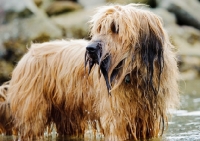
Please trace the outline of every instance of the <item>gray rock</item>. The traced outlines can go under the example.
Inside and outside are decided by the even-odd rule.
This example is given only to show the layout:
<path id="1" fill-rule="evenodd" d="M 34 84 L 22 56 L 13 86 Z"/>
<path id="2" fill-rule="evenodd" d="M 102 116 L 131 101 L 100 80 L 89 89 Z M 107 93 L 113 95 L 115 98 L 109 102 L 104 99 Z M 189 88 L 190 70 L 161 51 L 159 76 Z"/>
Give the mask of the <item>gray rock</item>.
<path id="1" fill-rule="evenodd" d="M 7 24 L 0 25 L 0 58 L 6 53 L 5 51 L 4 42 L 11 40 L 21 40 L 29 42 L 32 41 L 37 42 L 41 42 L 45 37 L 47 41 L 53 39 L 61 38 L 62 36 L 62 30 L 53 23 L 44 13 L 41 12 L 28 18 L 22 19 L 16 19 Z"/>
<path id="2" fill-rule="evenodd" d="M 200 29 L 200 19 L 199 12 L 197 12 L 200 8 L 200 3 L 196 0 L 160 0 L 159 5 L 161 7 L 166 9 L 171 12 L 175 14 L 177 18 L 177 20 L 179 24 L 188 25 L 195 27 L 195 28 Z"/>
<path id="3" fill-rule="evenodd" d="M 21 18 L 30 16 L 31 15 L 35 13 L 36 11 L 37 13 L 37 8 L 33 1 L 31 0 L 20 0 L 20 2 L 17 0 L 1 0 L 0 3 L 0 13 L 3 13 L 4 15 L 4 17 L 0 19 L 1 23 L 0 24 L 2 23 L 6 23 L 12 21 L 14 19 L 21 17 Z"/>
<path id="4" fill-rule="evenodd" d="M 106 0 L 78 0 L 78 4 L 79 3 L 84 7 L 93 7 L 98 5 L 102 5 L 106 3 Z"/>
<path id="5" fill-rule="evenodd" d="M 4 42 L 10 39 L 17 38 L 18 38 L 19 34 L 19 29 L 17 28 L 19 24 L 17 20 L 14 21 L 9 24 L 0 25 L 0 58 L 1 58 L 6 54 L 6 50 L 3 44 Z"/>
<path id="6" fill-rule="evenodd" d="M 38 5 L 38 7 L 42 5 L 43 1 L 44 0 L 33 0 L 36 5 L 37 7 Z"/>
<path id="7" fill-rule="evenodd" d="M 163 22 L 164 26 L 169 26 L 176 25 L 176 18 L 174 14 L 169 12 L 165 9 L 161 8 L 156 8 L 154 9 L 150 9 L 152 12 L 161 17 Z"/>
<path id="8" fill-rule="evenodd" d="M 46 11 L 49 16 L 55 15 L 63 13 L 77 10 L 82 8 L 81 5 L 80 5 L 77 3 L 70 1 L 56 1 L 52 2 L 47 8 Z"/>
<path id="9" fill-rule="evenodd" d="M 161 8 L 152 9 L 152 11 L 158 15 L 163 19 L 165 28 L 166 28 L 168 33 L 169 33 L 171 41 L 175 46 L 176 51 L 177 49 L 177 54 L 179 58 L 178 61 L 179 61 L 180 79 L 185 81 L 188 80 L 192 80 L 198 78 L 199 78 L 200 74 L 200 30 L 197 29 L 193 27 L 187 26 L 180 26 L 176 24 L 176 19 L 173 13 L 169 12 L 162 8 Z"/>
<path id="10" fill-rule="evenodd" d="M 177 54 L 179 57 L 179 62 L 180 76 L 180 80 L 189 80 L 199 78 L 200 70 L 200 32 L 199 30 L 192 27 L 187 26 L 183 26 L 181 27 L 177 25 L 172 25 L 174 26 L 170 26 L 166 27 L 169 34 L 172 42 L 176 48 L 177 52 Z"/>
<path id="11" fill-rule="evenodd" d="M 62 30 L 59 28 L 53 23 L 49 19 L 45 14 L 40 14 L 42 13 L 35 15 L 29 18 L 25 19 L 19 21 L 19 27 L 18 25 L 19 31 L 19 36 L 24 40 L 30 39 L 28 40 L 33 40 L 43 35 L 49 36 L 50 39 L 61 38 L 62 36 Z"/>
<path id="12" fill-rule="evenodd" d="M 10 11 L 17 12 L 15 13 L 21 12 L 25 9 L 30 9 L 30 11 L 35 12 L 36 10 L 36 8 L 32 0 L 20 0 L 20 2 L 17 0 L 1 0 L 0 3 L 2 8 L 6 11 Z"/>
<path id="13" fill-rule="evenodd" d="M 186 55 L 182 55 L 180 59 L 179 60 L 181 63 L 180 67 L 180 71 L 186 71 L 192 68 L 195 69 L 197 69 L 197 71 L 199 67 L 200 69 L 200 58 L 195 56 L 191 56 L 187 55 L 186 57 Z"/>
<path id="14" fill-rule="evenodd" d="M 81 38 L 88 37 L 89 29 L 89 25 L 87 24 L 90 18 L 94 13 L 94 8 L 87 8 L 89 9 L 84 9 L 73 12 L 68 13 L 53 17 L 51 19 L 56 25 L 63 29 L 64 33 L 66 38 Z"/>
<path id="15" fill-rule="evenodd" d="M 4 82 L 8 81 L 10 79 L 11 73 L 14 67 L 11 63 L 9 63 L 4 60 L 0 60 L 0 71 L 1 69 L 0 74 L 0 85 Z"/>
<path id="16" fill-rule="evenodd" d="M 193 80 L 198 78 L 198 71 L 196 70 L 188 69 L 188 70 L 180 73 L 180 79 L 178 79 L 184 81 L 189 80 Z"/>
<path id="17" fill-rule="evenodd" d="M 0 59 L 5 55 L 6 51 L 3 45 L 2 46 L 2 41 L 0 41 Z"/>
<path id="18" fill-rule="evenodd" d="M 200 32 L 199 30 L 192 27 L 186 26 L 181 26 L 173 25 L 175 26 L 166 27 L 166 28 L 168 32 L 171 37 L 173 43 L 178 49 L 178 54 L 180 55 L 184 55 L 195 56 L 200 57 Z"/>
<path id="19" fill-rule="evenodd" d="M 58 38 L 62 37 L 62 32 L 60 28 L 59 28 L 53 23 L 44 15 L 40 14 L 36 15 L 33 15 L 32 17 L 24 19 L 17 19 L 12 22 L 8 23 L 10 24 L 1 25 L 0 28 L 0 39 L 4 40 L 9 40 L 10 38 L 15 39 L 19 38 L 23 40 L 32 40 L 38 37 L 42 34 L 47 35 L 52 39 Z"/>
<path id="20" fill-rule="evenodd" d="M 138 3 L 148 5 L 150 7 L 155 8 L 157 5 L 157 0 L 106 0 L 106 2 L 111 3 L 127 4 L 132 3 Z M 81 0 L 83 1 L 85 0 Z"/>

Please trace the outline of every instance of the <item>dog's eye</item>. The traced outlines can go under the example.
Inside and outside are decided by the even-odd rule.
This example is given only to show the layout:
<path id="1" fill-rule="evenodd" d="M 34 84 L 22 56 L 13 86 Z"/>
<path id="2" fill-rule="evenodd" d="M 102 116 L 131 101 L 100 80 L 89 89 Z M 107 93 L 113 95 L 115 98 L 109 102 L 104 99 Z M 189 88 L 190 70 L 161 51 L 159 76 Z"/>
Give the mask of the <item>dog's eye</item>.
<path id="1" fill-rule="evenodd" d="M 101 31 L 101 25 L 99 25 L 98 29 L 97 27 L 97 32 L 100 33 Z"/>
<path id="2" fill-rule="evenodd" d="M 119 26 L 116 26 L 115 22 L 113 21 L 111 24 L 111 31 L 114 33 L 118 34 L 119 30 Z"/>
<path id="3" fill-rule="evenodd" d="M 125 83 L 130 83 L 131 81 L 130 74 L 127 74 L 125 77 Z"/>
<path id="4" fill-rule="evenodd" d="M 111 74 L 110 81 L 112 83 L 114 79 L 115 79 L 119 72 L 121 67 L 122 67 L 123 63 L 124 60 L 120 61 L 119 63 L 115 68 Z"/>

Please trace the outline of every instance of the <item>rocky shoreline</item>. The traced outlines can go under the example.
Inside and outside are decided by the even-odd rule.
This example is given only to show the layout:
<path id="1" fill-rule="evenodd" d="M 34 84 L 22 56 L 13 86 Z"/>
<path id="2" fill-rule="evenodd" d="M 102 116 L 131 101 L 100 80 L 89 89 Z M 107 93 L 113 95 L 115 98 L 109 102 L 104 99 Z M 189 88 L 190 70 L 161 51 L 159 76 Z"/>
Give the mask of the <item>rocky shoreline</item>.
<path id="1" fill-rule="evenodd" d="M 27 50 L 31 42 L 41 42 L 58 39 L 75 38 L 82 38 L 89 39 L 89 27 L 87 23 L 90 18 L 93 14 L 96 7 L 100 5 L 104 5 L 110 2 L 126 3 L 133 2 L 141 2 L 152 5 L 148 8 L 163 19 L 164 25 L 170 36 L 172 42 L 175 46 L 177 53 L 179 64 L 179 68 L 181 73 L 180 80 L 190 80 L 200 78 L 200 18 L 199 14 L 200 10 L 200 1 L 196 0 L 130 0 L 108 0 L 110 1 L 102 0 L 97 3 L 89 3 L 88 0 L 85 4 L 83 0 L 75 1 L 65 0 L 22 0 L 19 2 L 16 0 L 2 0 L 0 3 L 0 84 L 10 79 L 11 73 L 15 65 L 21 57 Z"/>

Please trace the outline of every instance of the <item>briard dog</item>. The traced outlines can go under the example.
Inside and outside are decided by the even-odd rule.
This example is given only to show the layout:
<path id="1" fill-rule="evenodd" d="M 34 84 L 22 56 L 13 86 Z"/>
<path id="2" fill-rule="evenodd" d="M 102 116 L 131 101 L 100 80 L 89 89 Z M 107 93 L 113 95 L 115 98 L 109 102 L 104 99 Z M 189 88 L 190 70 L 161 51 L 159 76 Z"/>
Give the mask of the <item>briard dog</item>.
<path id="1" fill-rule="evenodd" d="M 53 41 L 39 44 L 39 43 L 32 44 L 28 51 L 19 62 L 13 72 L 8 93 L 8 98 L 12 115 L 14 119 L 15 128 L 19 130 L 19 135 L 24 139 L 42 136 L 47 126 L 55 122 L 55 124 L 59 135 L 86 137 L 89 130 L 93 138 L 103 137 L 106 140 L 146 139 L 160 136 L 167 127 L 168 116 L 169 110 L 177 107 L 179 103 L 178 84 L 178 70 L 176 58 L 173 47 L 163 26 L 160 18 L 151 12 L 142 8 L 143 6 L 135 4 L 130 4 L 125 6 L 117 5 L 112 5 L 100 7 L 90 21 L 91 29 L 91 40 L 67 40 Z"/>

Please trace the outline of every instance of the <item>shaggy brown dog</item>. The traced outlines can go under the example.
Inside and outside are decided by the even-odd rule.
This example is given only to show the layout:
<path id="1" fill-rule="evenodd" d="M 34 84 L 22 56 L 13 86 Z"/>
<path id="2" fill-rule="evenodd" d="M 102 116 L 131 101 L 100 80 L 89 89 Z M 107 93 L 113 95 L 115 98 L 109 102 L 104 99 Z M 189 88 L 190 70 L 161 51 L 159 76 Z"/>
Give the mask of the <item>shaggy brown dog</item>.
<path id="1" fill-rule="evenodd" d="M 48 125 L 54 122 L 59 134 L 74 136 L 78 135 L 83 137 L 89 126 L 93 135 L 99 135 L 103 134 L 106 140 L 112 140 L 141 139 L 156 137 L 161 135 L 167 124 L 167 116 L 169 108 L 175 108 L 179 103 L 179 98 L 177 81 L 178 77 L 178 70 L 175 55 L 172 51 L 173 47 L 169 41 L 168 36 L 163 28 L 160 18 L 154 14 L 148 11 L 143 9 L 138 5 L 131 4 L 124 6 L 117 5 L 101 7 L 92 18 L 91 22 L 91 34 L 92 38 L 90 42 L 84 40 L 58 41 L 48 42 L 40 44 L 32 44 L 27 54 L 25 54 L 16 67 L 13 72 L 9 90 L 9 100 L 12 113 L 15 119 L 15 125 L 18 129 L 22 138 L 29 138 L 41 136 Z"/>

